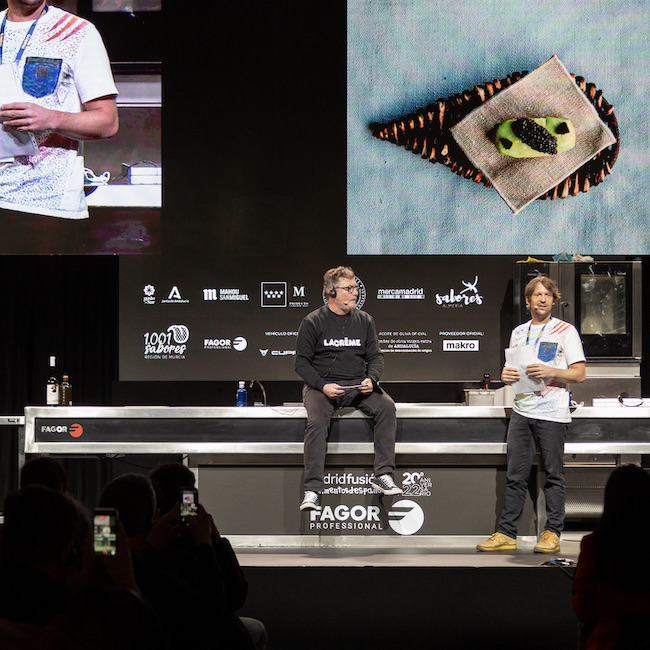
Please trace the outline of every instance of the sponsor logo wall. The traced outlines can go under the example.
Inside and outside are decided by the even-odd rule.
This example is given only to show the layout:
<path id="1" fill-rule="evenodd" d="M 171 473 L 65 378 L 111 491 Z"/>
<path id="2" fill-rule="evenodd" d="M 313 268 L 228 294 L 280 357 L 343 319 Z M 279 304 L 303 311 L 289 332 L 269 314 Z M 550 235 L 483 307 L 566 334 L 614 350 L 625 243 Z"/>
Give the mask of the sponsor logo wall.
<path id="1" fill-rule="evenodd" d="M 174 269 L 164 265 L 120 258 L 120 379 L 124 381 L 187 380 L 298 380 L 293 368 L 296 337 L 303 317 L 326 302 L 321 283 L 323 268 L 296 271 L 290 263 L 288 269 L 248 267 L 245 272 L 198 266 Z M 384 381 L 478 381 L 486 371 L 497 377 L 502 363 L 501 310 L 512 274 L 512 261 L 502 261 L 504 273 L 495 272 L 495 259 L 469 258 L 448 259 L 408 257 L 393 265 L 377 258 L 350 259 L 360 291 L 357 307 L 374 316 L 381 349 L 385 355 Z"/>

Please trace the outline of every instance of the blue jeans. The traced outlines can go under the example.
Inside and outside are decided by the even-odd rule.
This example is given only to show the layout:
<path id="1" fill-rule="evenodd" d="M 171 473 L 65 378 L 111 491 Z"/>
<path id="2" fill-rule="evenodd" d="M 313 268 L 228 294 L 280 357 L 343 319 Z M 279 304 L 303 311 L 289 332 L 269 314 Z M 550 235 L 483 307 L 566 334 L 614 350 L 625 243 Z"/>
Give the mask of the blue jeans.
<path id="1" fill-rule="evenodd" d="M 546 529 L 559 535 L 564 525 L 565 503 L 566 492 L 563 461 L 567 424 L 528 418 L 512 412 L 507 435 L 507 477 L 503 508 L 496 531 L 516 539 L 519 522 L 523 511 L 527 492 L 528 481 L 538 445 L 541 455 L 542 467 L 547 475 L 543 489 L 546 503 Z"/>

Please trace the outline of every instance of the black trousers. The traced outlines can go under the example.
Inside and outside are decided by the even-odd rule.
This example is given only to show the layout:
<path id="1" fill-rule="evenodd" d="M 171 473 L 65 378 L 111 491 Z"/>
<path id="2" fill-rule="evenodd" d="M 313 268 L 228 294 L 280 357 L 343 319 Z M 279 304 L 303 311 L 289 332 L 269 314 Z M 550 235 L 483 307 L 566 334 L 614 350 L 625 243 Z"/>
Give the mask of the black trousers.
<path id="1" fill-rule="evenodd" d="M 395 468 L 396 411 L 394 401 L 384 392 L 375 391 L 367 395 L 362 395 L 355 389 L 348 391 L 341 399 L 333 400 L 320 391 L 305 384 L 303 391 L 303 402 L 307 412 L 307 422 L 304 441 L 304 489 L 319 492 L 324 489 L 324 469 L 330 420 L 336 409 L 342 407 L 353 406 L 372 418 L 374 423 L 374 472 L 376 476 L 386 473 L 392 474 Z"/>

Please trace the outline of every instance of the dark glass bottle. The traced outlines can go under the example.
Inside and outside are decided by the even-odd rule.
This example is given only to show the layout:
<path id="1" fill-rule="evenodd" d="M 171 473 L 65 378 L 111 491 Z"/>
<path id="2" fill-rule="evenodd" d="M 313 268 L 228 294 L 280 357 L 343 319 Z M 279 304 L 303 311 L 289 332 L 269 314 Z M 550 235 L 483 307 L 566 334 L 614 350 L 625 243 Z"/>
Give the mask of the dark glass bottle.
<path id="1" fill-rule="evenodd" d="M 72 405 L 72 387 L 67 374 L 62 375 L 61 390 L 61 405 L 68 406 Z"/>

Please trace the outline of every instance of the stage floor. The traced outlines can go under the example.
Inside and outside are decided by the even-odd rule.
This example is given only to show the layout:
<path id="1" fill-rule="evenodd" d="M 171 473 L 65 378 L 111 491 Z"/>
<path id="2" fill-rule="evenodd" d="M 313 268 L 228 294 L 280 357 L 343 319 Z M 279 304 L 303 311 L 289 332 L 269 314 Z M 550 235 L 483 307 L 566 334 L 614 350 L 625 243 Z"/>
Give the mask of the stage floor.
<path id="1" fill-rule="evenodd" d="M 550 554 L 534 553 L 533 548 L 537 540 L 532 537 L 519 537 L 517 551 L 483 552 L 476 551 L 476 544 L 486 538 L 477 536 L 455 537 L 441 537 L 428 542 L 427 547 L 384 548 L 375 546 L 365 548 L 353 547 L 302 547 L 298 548 L 252 547 L 235 546 L 235 551 L 242 567 L 484 567 L 511 568 L 540 566 L 552 559 L 577 562 L 582 538 L 586 532 L 565 532 L 561 538 L 561 548 L 558 553 Z"/>

